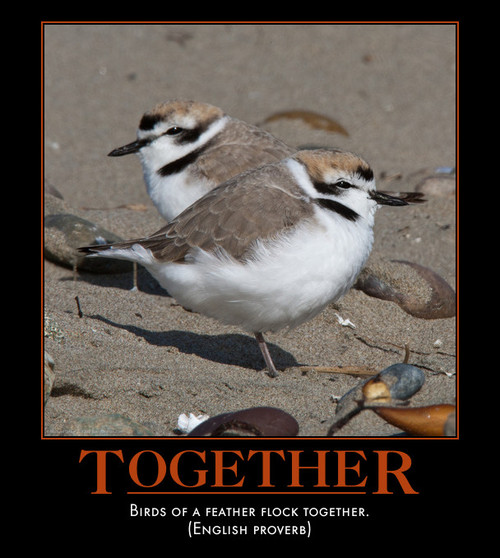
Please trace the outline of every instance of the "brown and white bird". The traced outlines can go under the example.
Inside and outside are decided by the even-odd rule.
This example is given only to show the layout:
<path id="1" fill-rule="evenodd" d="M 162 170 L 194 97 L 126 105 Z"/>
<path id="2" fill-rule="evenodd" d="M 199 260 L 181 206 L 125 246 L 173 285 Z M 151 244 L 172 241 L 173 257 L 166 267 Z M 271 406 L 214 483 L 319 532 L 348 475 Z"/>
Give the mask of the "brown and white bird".
<path id="1" fill-rule="evenodd" d="M 372 249 L 374 216 L 378 205 L 401 206 L 420 200 L 419 194 L 387 194 L 376 190 L 373 172 L 367 163 L 355 154 L 338 150 L 308 150 L 298 152 L 290 157 L 240 174 L 207 193 L 159 231 L 146 238 L 106 245 L 100 245 L 81 248 L 82 252 L 99 256 L 129 260 L 142 264 L 182 306 L 228 324 L 234 325 L 255 334 L 271 377 L 277 374 L 262 333 L 296 326 L 314 317 L 330 303 L 339 299 L 350 289 Z"/>
<path id="2" fill-rule="evenodd" d="M 114 157 L 137 153 L 142 165 L 144 178 L 149 196 L 162 217 L 168 222 L 194 202 L 216 186 L 242 172 L 270 162 L 276 162 L 292 154 L 296 151 L 263 129 L 226 115 L 220 108 L 205 103 L 181 100 L 172 100 L 158 105 L 142 116 L 137 132 L 137 140 L 112 151 L 108 155 Z"/>

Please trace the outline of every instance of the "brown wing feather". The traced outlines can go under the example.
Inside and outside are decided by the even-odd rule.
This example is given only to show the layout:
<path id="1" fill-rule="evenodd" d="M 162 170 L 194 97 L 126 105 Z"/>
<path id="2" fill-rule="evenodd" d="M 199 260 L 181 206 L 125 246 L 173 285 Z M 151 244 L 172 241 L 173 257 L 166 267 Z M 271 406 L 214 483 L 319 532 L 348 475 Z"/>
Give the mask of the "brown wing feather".
<path id="1" fill-rule="evenodd" d="M 299 190 L 290 189 L 289 194 L 278 186 L 278 169 L 283 167 L 276 165 L 270 165 L 256 171 L 249 172 L 229 181 L 213 190 L 184 211 L 173 221 L 148 238 L 141 241 L 142 245 L 152 251 L 156 259 L 163 261 L 182 261 L 191 248 L 198 247 L 210 252 L 219 247 L 225 250 L 235 259 L 243 259 L 254 241 L 258 238 L 270 238 L 296 224 L 299 219 L 313 215 L 312 206 L 304 200 Z"/>

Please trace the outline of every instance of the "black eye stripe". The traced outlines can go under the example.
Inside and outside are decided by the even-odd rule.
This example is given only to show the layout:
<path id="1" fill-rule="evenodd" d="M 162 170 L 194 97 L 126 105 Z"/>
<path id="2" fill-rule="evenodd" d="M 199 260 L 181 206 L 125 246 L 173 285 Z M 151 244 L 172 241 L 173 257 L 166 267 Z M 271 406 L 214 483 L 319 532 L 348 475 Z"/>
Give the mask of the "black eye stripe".
<path id="1" fill-rule="evenodd" d="M 198 139 L 207 128 L 207 125 L 201 125 L 191 129 L 174 126 L 168 129 L 163 135 L 168 135 L 176 138 L 175 139 L 176 143 L 180 144 L 193 143 L 198 140 Z"/>
<path id="2" fill-rule="evenodd" d="M 354 222 L 359 218 L 359 214 L 353 210 L 337 201 L 329 199 L 321 198 L 317 198 L 314 202 L 325 208 L 342 216 L 347 220 Z"/>
<path id="3" fill-rule="evenodd" d="M 353 188 L 357 188 L 356 186 L 347 181 L 342 180 L 335 183 L 313 182 L 315 188 L 320 194 L 340 195 L 348 189 L 352 187 Z"/>
<path id="4" fill-rule="evenodd" d="M 208 141 L 207 143 L 194 150 L 182 157 L 160 168 L 157 172 L 162 177 L 169 176 L 180 172 L 197 159 L 199 156 L 201 154 L 212 145 L 212 141 Z"/>
<path id="5" fill-rule="evenodd" d="M 185 131 L 184 130 L 184 129 L 180 127 L 176 126 L 173 127 L 168 129 L 165 133 L 165 135 L 177 135 Z"/>

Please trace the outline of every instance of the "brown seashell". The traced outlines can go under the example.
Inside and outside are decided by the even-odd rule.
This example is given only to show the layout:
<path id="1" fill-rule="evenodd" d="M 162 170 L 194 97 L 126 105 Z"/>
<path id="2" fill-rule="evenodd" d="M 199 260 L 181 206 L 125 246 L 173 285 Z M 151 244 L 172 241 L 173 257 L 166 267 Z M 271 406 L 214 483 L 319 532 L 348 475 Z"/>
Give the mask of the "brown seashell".
<path id="1" fill-rule="evenodd" d="M 378 266 L 364 268 L 355 284 L 356 288 L 373 297 L 397 303 L 406 312 L 418 318 L 429 319 L 449 318 L 456 316 L 456 294 L 449 284 L 439 275 L 429 268 L 412 262 L 401 260 L 394 260 L 385 264 L 385 269 Z M 428 292 L 427 296 L 418 295 L 410 291 L 397 276 L 391 277 L 392 265 L 407 266 L 416 272 L 422 281 Z M 405 269 L 401 268 L 400 273 L 395 267 L 395 273 L 405 275 Z"/>
<path id="2" fill-rule="evenodd" d="M 445 425 L 450 415 L 455 412 L 455 406 L 447 404 L 440 404 L 413 408 L 409 407 L 405 408 L 391 407 L 370 407 L 374 412 L 389 423 L 399 428 L 412 436 L 445 436 Z"/>
<path id="3" fill-rule="evenodd" d="M 324 131 L 339 133 L 346 136 L 349 135 L 344 127 L 330 118 L 314 112 L 306 110 L 289 110 L 275 113 L 264 120 L 264 123 L 270 122 L 281 119 L 300 119 L 314 129 L 326 130 Z"/>
<path id="4" fill-rule="evenodd" d="M 299 429 L 298 424 L 294 417 L 282 410 L 271 407 L 254 407 L 233 412 L 224 413 L 210 418 L 200 424 L 189 433 L 188 436 L 195 437 L 209 436 L 210 437 L 217 437 L 230 430 L 238 432 L 242 435 L 278 437 L 288 437 L 297 436 Z"/>

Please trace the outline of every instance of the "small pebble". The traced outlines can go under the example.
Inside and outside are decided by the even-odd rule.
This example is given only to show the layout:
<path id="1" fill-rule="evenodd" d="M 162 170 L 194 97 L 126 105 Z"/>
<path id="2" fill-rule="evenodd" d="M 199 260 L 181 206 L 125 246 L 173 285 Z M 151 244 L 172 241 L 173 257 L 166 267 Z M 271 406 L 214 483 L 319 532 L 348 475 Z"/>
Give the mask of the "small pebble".
<path id="1" fill-rule="evenodd" d="M 388 367 L 378 374 L 363 381 L 341 397 L 337 404 L 335 420 L 329 430 L 328 435 L 332 435 L 369 404 L 380 402 L 390 402 L 406 400 L 413 396 L 423 385 L 425 381 L 425 375 L 422 370 L 412 365 L 404 363 L 398 363 Z"/>

